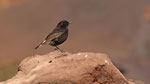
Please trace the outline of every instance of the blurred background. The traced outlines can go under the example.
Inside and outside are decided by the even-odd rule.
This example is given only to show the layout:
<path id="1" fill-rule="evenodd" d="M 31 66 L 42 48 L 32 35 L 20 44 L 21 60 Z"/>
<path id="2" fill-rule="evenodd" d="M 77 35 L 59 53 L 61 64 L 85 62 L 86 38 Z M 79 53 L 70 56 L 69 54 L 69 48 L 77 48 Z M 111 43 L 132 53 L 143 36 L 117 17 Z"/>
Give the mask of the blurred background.
<path id="1" fill-rule="evenodd" d="M 81 52 L 95 52 L 108 54 L 116 66 L 120 68 L 128 79 L 133 79 L 140 80 L 148 84 L 150 81 L 150 0 L 0 0 L 0 81 L 6 80 L 14 76 L 17 72 L 17 67 L 21 60 L 26 57 L 35 54 L 45 54 L 53 51 L 53 48 L 49 46 L 44 46 L 38 50 L 34 50 L 35 46 L 36 46 L 49 34 L 59 21 L 64 19 L 73 23 L 69 27 L 69 37 L 67 41 L 60 46 L 65 50 L 72 53 Z"/>

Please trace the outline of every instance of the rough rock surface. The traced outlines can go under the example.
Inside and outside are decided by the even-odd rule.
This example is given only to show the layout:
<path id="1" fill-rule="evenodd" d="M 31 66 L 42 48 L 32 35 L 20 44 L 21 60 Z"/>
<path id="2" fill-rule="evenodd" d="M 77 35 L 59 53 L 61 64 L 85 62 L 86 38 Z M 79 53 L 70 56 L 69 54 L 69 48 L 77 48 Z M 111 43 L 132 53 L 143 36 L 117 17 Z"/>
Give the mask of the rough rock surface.
<path id="1" fill-rule="evenodd" d="M 86 53 L 80 52 L 82 53 L 72 54 L 67 52 L 63 53 L 57 51 L 44 55 L 38 55 L 30 56 L 26 58 L 22 61 L 18 67 L 18 73 L 12 78 L 6 81 L 0 83 L 1 84 L 144 84 L 142 83 L 137 83 L 133 81 L 128 81 L 120 72 L 112 63 L 107 55 L 99 53 Z"/>

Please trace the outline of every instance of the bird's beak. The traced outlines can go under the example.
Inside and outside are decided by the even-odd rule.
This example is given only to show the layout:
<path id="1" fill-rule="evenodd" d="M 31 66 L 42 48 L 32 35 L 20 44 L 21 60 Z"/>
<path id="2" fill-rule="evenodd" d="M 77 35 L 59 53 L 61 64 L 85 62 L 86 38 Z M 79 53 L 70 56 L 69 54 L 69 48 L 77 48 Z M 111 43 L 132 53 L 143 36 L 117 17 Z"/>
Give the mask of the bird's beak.
<path id="1" fill-rule="evenodd" d="M 69 24 L 72 24 L 72 22 L 69 22 Z"/>

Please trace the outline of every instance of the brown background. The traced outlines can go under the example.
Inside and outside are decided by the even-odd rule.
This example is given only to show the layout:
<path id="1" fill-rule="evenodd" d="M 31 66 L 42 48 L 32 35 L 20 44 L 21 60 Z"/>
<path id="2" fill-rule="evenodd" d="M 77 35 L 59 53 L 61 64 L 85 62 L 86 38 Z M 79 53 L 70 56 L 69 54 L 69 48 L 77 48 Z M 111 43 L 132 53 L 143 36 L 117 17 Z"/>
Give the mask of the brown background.
<path id="1" fill-rule="evenodd" d="M 36 54 L 45 54 L 49 52 L 53 51 L 53 48 L 49 46 L 44 46 L 38 50 L 34 50 L 34 47 L 38 45 L 48 34 L 56 25 L 59 21 L 65 19 L 73 23 L 69 26 L 69 37 L 67 41 L 63 44 L 61 46 L 64 50 L 72 53 L 79 52 L 95 52 L 104 53 L 108 54 L 116 65 L 121 68 L 125 70 L 125 74 L 128 79 L 130 78 L 144 81 L 145 83 L 149 83 L 150 73 L 150 62 L 149 64 L 150 58 L 150 34 L 149 36 L 150 30 L 150 0 L 24 0 L 0 0 L 0 80 L 5 80 L 13 76 L 16 72 L 18 63 L 24 58 L 31 55 Z"/>

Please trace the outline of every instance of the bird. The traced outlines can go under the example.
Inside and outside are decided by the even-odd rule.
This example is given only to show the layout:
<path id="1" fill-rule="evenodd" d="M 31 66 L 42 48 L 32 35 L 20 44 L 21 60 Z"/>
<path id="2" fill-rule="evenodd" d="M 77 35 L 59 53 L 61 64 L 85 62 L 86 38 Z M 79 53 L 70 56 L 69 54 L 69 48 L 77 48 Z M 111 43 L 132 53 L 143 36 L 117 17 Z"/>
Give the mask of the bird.
<path id="1" fill-rule="evenodd" d="M 52 32 L 48 34 L 48 35 L 45 39 L 45 40 L 41 42 L 38 46 L 35 47 L 35 49 L 37 49 L 42 46 L 44 45 L 48 45 L 56 47 L 54 48 L 61 51 L 61 52 L 65 52 L 63 50 L 58 47 L 58 45 L 59 45 L 66 41 L 68 37 L 68 31 L 69 33 L 68 27 L 71 22 L 68 22 L 67 20 L 63 20 L 59 22 L 55 28 L 54 28 Z"/>

